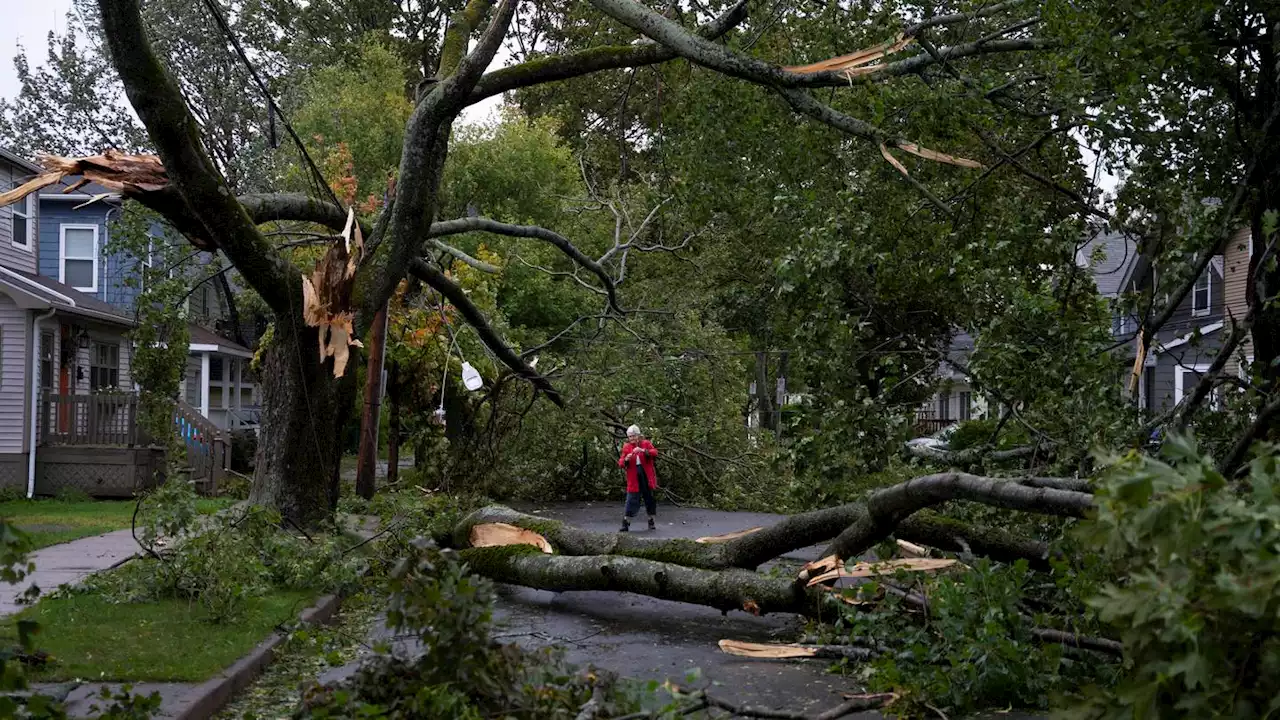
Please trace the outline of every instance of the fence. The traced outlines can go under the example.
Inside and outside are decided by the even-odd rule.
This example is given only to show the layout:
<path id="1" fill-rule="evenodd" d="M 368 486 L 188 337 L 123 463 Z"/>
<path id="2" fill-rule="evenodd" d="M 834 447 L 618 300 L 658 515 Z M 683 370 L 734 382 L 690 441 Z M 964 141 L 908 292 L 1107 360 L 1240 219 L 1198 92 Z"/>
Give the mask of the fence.
<path id="1" fill-rule="evenodd" d="M 204 494 L 216 494 L 219 484 L 226 476 L 231 457 L 229 436 L 201 414 L 198 410 L 179 399 L 175 408 L 174 420 L 176 431 L 186 447 L 187 458 L 192 474 L 192 479 Z"/>
<path id="2" fill-rule="evenodd" d="M 139 444 L 137 421 L 137 395 L 122 393 L 105 393 L 89 395 L 65 395 L 43 394 L 40 401 L 39 430 L 40 445 L 48 446 L 75 445 L 132 447 Z"/>
<path id="3" fill-rule="evenodd" d="M 916 437 L 930 436 L 959 422 L 953 419 L 943 419 L 927 416 L 917 415 L 914 427 L 914 433 Z"/>

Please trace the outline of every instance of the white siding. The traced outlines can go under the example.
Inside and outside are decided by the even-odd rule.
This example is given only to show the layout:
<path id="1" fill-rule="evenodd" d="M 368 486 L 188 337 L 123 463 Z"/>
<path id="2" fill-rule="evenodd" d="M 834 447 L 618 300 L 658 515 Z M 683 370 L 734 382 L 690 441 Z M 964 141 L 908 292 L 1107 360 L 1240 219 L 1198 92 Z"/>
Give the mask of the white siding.
<path id="1" fill-rule="evenodd" d="M 20 453 L 24 451 L 24 438 L 26 426 L 26 419 L 27 334 L 28 312 L 18 307 L 8 295 L 0 293 L 0 453 Z"/>
<path id="2" fill-rule="evenodd" d="M 201 355 L 191 353 L 188 357 L 184 391 L 184 400 L 193 407 L 199 409 L 201 402 L 201 366 Z"/>
<path id="3" fill-rule="evenodd" d="M 1228 242 L 1224 250 L 1223 295 L 1226 312 L 1237 321 L 1241 321 L 1248 314 L 1248 283 L 1251 243 L 1251 230 L 1247 227 L 1237 232 Z M 1247 357 L 1253 354 L 1251 337 L 1247 337 L 1228 363 L 1226 370 L 1237 375 L 1240 371 L 1238 357 L 1242 355 Z"/>
<path id="4" fill-rule="evenodd" d="M 21 249 L 12 245 L 12 226 L 14 205 L 0 207 L 0 265 L 13 269 L 34 273 L 38 272 L 36 247 L 39 243 L 38 202 L 32 202 L 33 214 L 28 234 L 31 245 L 31 251 Z M 29 178 L 30 173 L 24 169 L 19 168 L 0 158 L 0 190 L 7 190 Z"/>

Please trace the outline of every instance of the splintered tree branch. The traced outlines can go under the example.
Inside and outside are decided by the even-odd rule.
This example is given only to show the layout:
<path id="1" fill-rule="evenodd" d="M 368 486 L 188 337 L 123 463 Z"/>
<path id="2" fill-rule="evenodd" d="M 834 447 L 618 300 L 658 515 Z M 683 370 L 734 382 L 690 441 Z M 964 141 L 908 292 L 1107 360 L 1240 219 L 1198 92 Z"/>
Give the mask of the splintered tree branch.
<path id="1" fill-rule="evenodd" d="M 558 406 L 563 407 L 563 399 L 547 378 L 538 373 L 505 343 L 488 322 L 483 313 L 467 296 L 461 287 L 421 258 L 416 258 L 409 264 L 409 272 L 440 293 L 459 310 L 480 338 L 499 360 L 517 375 L 527 380 L 544 393 Z"/>
<path id="2" fill-rule="evenodd" d="M 565 237 L 550 230 L 537 226 L 516 225 L 479 217 L 468 217 L 433 223 L 428 234 L 433 238 L 462 233 L 481 231 L 514 237 L 539 239 L 553 245 L 574 262 L 588 270 L 599 278 L 605 289 L 610 308 L 620 314 L 624 314 L 617 300 L 615 283 L 606 270 L 597 262 L 586 256 Z"/>

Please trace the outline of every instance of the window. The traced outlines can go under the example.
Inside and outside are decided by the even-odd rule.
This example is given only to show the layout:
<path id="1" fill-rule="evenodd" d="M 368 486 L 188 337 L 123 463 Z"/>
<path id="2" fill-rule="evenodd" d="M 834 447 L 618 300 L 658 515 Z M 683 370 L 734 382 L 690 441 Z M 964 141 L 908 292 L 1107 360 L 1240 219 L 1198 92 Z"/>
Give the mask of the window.
<path id="1" fill-rule="evenodd" d="M 1210 367 L 1207 365 L 1196 365 L 1192 366 L 1180 366 L 1175 369 L 1175 386 L 1174 399 L 1176 405 L 1191 395 Z M 1222 409 L 1222 398 L 1220 392 L 1215 389 L 1210 393 L 1208 406 L 1214 409 Z"/>
<path id="2" fill-rule="evenodd" d="M 959 406 L 958 410 L 959 416 L 958 420 L 967 421 L 971 419 L 972 405 L 972 396 L 970 392 L 959 392 Z"/>
<path id="3" fill-rule="evenodd" d="M 34 223 L 36 194 L 32 193 L 13 206 L 12 221 L 12 244 L 16 247 L 29 251 L 34 250 Z"/>
<path id="4" fill-rule="evenodd" d="M 40 374 L 40 385 L 47 393 L 51 394 L 54 387 L 54 333 L 44 331 L 41 335 Z"/>
<path id="5" fill-rule="evenodd" d="M 1197 281 L 1192 292 L 1192 313 L 1193 317 L 1201 317 L 1209 314 L 1211 310 L 1211 286 L 1212 272 L 1207 269 Z"/>
<path id="6" fill-rule="evenodd" d="M 94 342 L 92 349 L 90 376 L 90 389 L 94 392 L 110 389 L 116 389 L 119 385 L 119 375 L 120 345 Z"/>
<path id="7" fill-rule="evenodd" d="M 96 292 L 98 275 L 98 227 L 94 225 L 69 225 L 65 224 L 60 227 L 61 238 L 60 267 L 59 281 L 81 291 Z"/>
<path id="8" fill-rule="evenodd" d="M 950 398 L 948 393 L 940 393 L 938 396 L 938 419 L 944 421 L 950 420 Z"/>

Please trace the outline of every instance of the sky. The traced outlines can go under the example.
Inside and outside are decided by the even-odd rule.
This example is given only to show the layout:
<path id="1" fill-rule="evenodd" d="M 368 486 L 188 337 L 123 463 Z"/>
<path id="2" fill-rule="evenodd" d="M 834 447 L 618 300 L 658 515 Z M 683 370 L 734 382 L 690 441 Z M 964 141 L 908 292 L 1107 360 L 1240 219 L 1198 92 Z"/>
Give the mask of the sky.
<path id="1" fill-rule="evenodd" d="M 51 30 L 61 32 L 66 26 L 66 14 L 71 8 L 71 0 L 0 0 L 0 6 L 4 6 L 4 21 L 0 26 L 0 96 L 11 98 L 17 94 L 20 87 L 12 61 L 17 52 L 18 44 L 24 46 L 30 59 L 43 59 L 47 33 Z"/>

